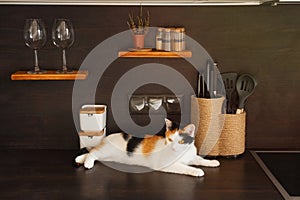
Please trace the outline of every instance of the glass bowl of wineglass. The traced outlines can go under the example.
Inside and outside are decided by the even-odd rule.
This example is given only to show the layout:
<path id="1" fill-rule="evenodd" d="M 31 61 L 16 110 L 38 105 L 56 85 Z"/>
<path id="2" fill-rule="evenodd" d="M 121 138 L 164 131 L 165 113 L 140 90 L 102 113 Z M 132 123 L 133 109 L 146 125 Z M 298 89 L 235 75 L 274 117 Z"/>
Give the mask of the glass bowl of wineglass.
<path id="1" fill-rule="evenodd" d="M 59 18 L 61 19 L 55 19 L 53 24 L 52 33 L 52 40 L 55 46 L 56 46 L 62 49 L 62 69 L 57 72 L 60 73 L 71 73 L 74 71 L 69 69 L 68 68 L 66 62 L 66 56 L 65 49 L 71 47 L 74 42 L 75 39 L 74 30 L 71 20 L 67 19 L 63 19 Z"/>
<path id="2" fill-rule="evenodd" d="M 30 71 L 29 71 L 26 73 L 35 74 L 44 73 L 45 71 L 40 69 L 38 59 L 38 49 L 39 49 L 45 45 L 46 41 L 46 32 L 44 23 L 42 19 L 27 19 L 25 20 L 24 31 L 24 35 L 25 43 L 26 45 L 34 50 L 34 69 Z"/>

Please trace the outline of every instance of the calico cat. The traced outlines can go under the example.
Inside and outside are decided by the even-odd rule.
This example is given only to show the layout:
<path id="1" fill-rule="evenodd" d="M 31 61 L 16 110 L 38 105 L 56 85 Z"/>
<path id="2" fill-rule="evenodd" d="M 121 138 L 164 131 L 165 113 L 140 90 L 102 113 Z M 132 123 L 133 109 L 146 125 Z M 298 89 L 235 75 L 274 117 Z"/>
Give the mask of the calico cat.
<path id="1" fill-rule="evenodd" d="M 100 144 L 92 149 L 87 153 L 80 155 L 75 158 L 75 162 L 78 164 L 84 164 L 85 168 L 90 169 L 93 167 L 96 160 L 101 161 L 109 161 L 126 164 L 147 167 L 152 169 L 158 171 L 188 175 L 199 177 L 203 176 L 204 172 L 199 168 L 193 167 L 189 165 L 199 166 L 216 167 L 221 164 L 216 160 L 208 160 L 198 156 L 194 141 L 195 126 L 191 123 L 182 129 L 175 128 L 173 123 L 169 120 L 165 118 L 165 131 L 164 135 L 156 135 L 149 137 L 139 138 L 123 133 L 118 133 L 109 135 L 102 140 Z"/>

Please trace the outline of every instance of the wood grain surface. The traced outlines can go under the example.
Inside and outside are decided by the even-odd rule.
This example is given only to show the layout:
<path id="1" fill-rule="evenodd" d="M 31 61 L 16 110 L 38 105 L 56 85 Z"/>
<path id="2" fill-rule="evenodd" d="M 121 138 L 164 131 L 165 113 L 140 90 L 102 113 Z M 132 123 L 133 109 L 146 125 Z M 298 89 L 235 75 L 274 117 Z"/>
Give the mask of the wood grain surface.
<path id="1" fill-rule="evenodd" d="M 170 200 L 177 199 L 183 200 L 187 199 L 191 200 L 208 199 L 237 200 L 284 200 L 279 193 L 249 153 L 243 157 L 238 159 L 220 159 L 221 166 L 217 168 L 202 168 L 205 173 L 205 177 L 199 178 L 159 172 L 137 173 L 129 173 L 120 171 L 109 167 L 105 164 L 97 161 L 91 170 L 86 170 L 82 167 L 76 168 L 72 166 L 72 157 L 77 152 L 73 150 L 1 150 L 0 157 L 6 161 L 0 164 L 0 195 L 1 199 L 8 199 L 12 200 L 23 199 L 26 195 L 26 199 L 74 199 L 78 200 L 85 199 L 120 199 L 124 200 L 143 199 L 147 200 L 158 199 Z M 127 170 L 135 168 L 126 167 Z"/>
<path id="2" fill-rule="evenodd" d="M 48 70 L 44 73 L 38 74 L 30 74 L 26 72 L 28 71 L 18 71 L 12 74 L 11 76 L 11 80 L 77 80 L 82 80 L 86 79 L 88 75 L 88 71 L 82 71 L 74 70 L 73 72 L 67 73 L 57 73 L 56 71 L 52 70 Z"/>
<path id="3" fill-rule="evenodd" d="M 205 7 L 145 7 L 145 11 L 149 10 L 151 17 L 151 26 L 172 27 L 185 27 L 186 34 L 200 44 L 218 64 L 220 72 L 250 73 L 257 79 L 258 85 L 254 94 L 248 99 L 245 110 L 247 111 L 246 148 L 290 148 L 294 149 L 300 147 L 300 106 L 299 102 L 300 96 L 300 58 L 300 20 L 299 5 L 267 6 Z M 1 116 L 0 136 L 4 139 L 0 140 L 0 149 L 10 148 L 17 149 L 68 149 L 78 148 L 78 132 L 73 118 L 78 118 L 79 106 L 73 115 L 72 107 L 73 81 L 11 81 L 10 76 L 15 72 L 21 70 L 28 70 L 33 68 L 33 51 L 25 45 L 23 37 L 23 30 L 25 19 L 35 17 L 44 19 L 48 36 L 46 45 L 39 50 L 39 62 L 41 69 L 58 70 L 61 65 L 61 51 L 53 45 L 50 37 L 53 21 L 56 17 L 63 17 L 71 19 L 75 28 L 75 43 L 66 52 L 68 66 L 76 70 L 87 70 L 90 66 L 80 66 L 84 60 L 96 46 L 111 37 L 128 29 L 126 22 L 130 11 L 138 14 L 139 7 L 120 6 L 25 6 L 1 5 L 0 10 L 0 94 Z M 181 59 L 145 58 L 118 58 L 118 51 L 115 51 L 116 59 L 104 73 L 98 84 L 95 96 L 83 96 L 82 102 L 88 105 L 93 99 L 97 103 L 108 105 L 107 114 L 107 129 L 108 133 L 116 132 L 120 130 L 111 113 L 111 95 L 115 85 L 123 74 L 136 66 L 146 63 L 159 63 L 170 66 L 182 74 L 196 91 L 197 79 L 197 70 L 187 62 Z M 163 94 L 170 91 L 163 87 L 156 85 L 146 85 L 138 89 L 137 93 Z M 149 120 L 148 116 L 143 117 L 139 116 L 138 121 L 142 124 L 147 124 Z M 101 67 L 104 60 L 94 61 Z M 130 47 L 119 47 L 120 51 Z M 171 116 L 177 119 L 181 116 Z M 89 90 L 88 84 L 84 89 Z M 189 108 L 185 108 L 187 113 Z"/>
<path id="4" fill-rule="evenodd" d="M 150 52 L 144 51 L 119 51 L 119 57 L 122 57 L 135 58 L 139 57 L 144 58 L 142 57 L 151 58 L 181 58 L 192 57 L 192 52 L 190 51 L 173 52 L 161 51 L 157 51 L 153 50 L 155 51 L 148 51 Z"/>

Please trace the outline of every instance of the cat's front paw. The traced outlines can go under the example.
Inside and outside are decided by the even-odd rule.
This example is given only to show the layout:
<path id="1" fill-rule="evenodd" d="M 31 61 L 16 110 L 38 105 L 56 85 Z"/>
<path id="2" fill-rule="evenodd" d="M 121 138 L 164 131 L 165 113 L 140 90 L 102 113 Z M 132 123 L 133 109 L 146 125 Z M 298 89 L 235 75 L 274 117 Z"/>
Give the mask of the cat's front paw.
<path id="1" fill-rule="evenodd" d="M 211 160 L 209 164 L 210 164 L 210 167 L 216 167 L 220 166 L 220 162 L 217 160 Z"/>
<path id="2" fill-rule="evenodd" d="M 192 170 L 190 175 L 197 177 L 201 177 L 204 176 L 205 172 L 204 174 L 204 171 L 201 169 L 196 168 Z"/>
<path id="3" fill-rule="evenodd" d="M 75 158 L 75 162 L 80 165 L 84 163 L 86 158 L 87 154 L 83 154 L 83 155 L 78 156 Z"/>
<path id="4" fill-rule="evenodd" d="M 88 155 L 85 160 L 84 163 L 84 167 L 87 169 L 89 169 L 93 168 L 95 160 L 92 156 Z"/>

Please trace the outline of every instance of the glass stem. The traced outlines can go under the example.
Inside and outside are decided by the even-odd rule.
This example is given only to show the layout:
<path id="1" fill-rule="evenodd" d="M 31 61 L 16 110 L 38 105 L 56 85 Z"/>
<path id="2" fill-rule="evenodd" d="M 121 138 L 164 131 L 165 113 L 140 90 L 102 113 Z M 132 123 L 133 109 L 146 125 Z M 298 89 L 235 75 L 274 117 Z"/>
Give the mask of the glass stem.
<path id="1" fill-rule="evenodd" d="M 34 49 L 34 70 L 35 72 L 39 72 L 40 70 L 38 60 L 38 54 L 37 49 Z"/>
<path id="2" fill-rule="evenodd" d="M 63 58 L 62 57 L 63 61 L 62 71 L 63 69 L 63 71 L 67 71 L 66 58 L 65 49 L 62 50 Z"/>

